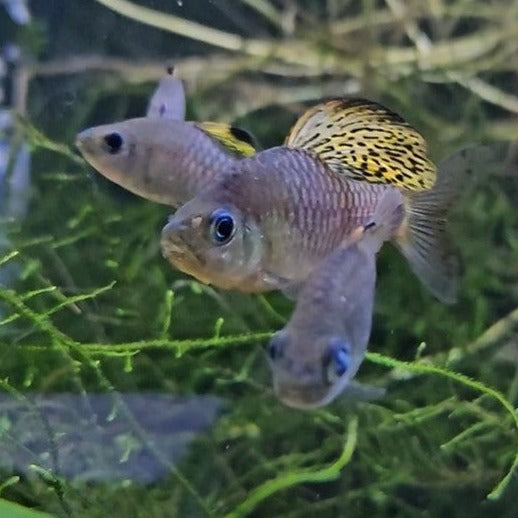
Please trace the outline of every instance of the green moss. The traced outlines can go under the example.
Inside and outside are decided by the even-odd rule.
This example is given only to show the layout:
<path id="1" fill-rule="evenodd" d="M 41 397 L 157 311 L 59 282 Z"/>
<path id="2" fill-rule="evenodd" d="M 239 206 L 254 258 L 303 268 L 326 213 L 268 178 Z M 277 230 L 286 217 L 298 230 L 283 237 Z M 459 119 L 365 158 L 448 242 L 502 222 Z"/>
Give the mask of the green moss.
<path id="1" fill-rule="evenodd" d="M 136 114 L 145 106 L 146 88 L 126 82 L 124 75 L 96 73 L 91 80 L 60 79 L 49 86 L 33 81 L 28 117 L 18 123 L 33 152 L 32 197 L 25 217 L 1 220 L 0 297 L 0 387 L 6 397 L 0 400 L 0 485 L 1 497 L 62 516 L 83 517 L 257 516 L 310 517 L 346 516 L 516 517 L 517 414 L 518 370 L 514 353 L 518 302 L 517 177 L 494 169 L 467 186 L 452 215 L 452 235 L 463 260 L 463 278 L 458 304 L 444 307 L 425 292 L 400 255 L 388 245 L 381 252 L 376 306 L 370 352 L 358 375 L 360 381 L 387 388 L 385 398 L 360 404 L 340 399 L 328 407 L 307 413 L 283 407 L 274 397 L 262 346 L 290 315 L 293 304 L 277 292 L 259 297 L 220 291 L 199 284 L 172 270 L 160 256 L 157 238 L 170 209 L 133 197 L 91 171 L 68 145 L 82 127 Z M 499 138 L 516 139 L 509 113 L 451 78 L 451 72 L 477 71 L 477 76 L 503 92 L 517 80 L 507 61 L 515 40 L 485 2 L 444 3 L 444 18 L 429 22 L 437 43 L 475 34 L 482 45 L 486 32 L 496 28 L 503 38 L 476 58 L 456 61 L 428 68 L 424 62 L 401 60 L 402 53 L 411 48 L 402 20 L 393 18 L 384 3 L 327 2 L 335 14 L 329 17 L 321 2 L 301 2 L 294 38 L 287 30 L 281 46 L 308 35 L 307 65 L 276 57 L 246 57 L 198 86 L 188 105 L 191 115 L 217 114 L 222 121 L 240 115 L 239 124 L 253 132 L 265 147 L 279 144 L 311 95 L 327 95 L 329 81 L 358 82 L 360 91 L 391 106 L 422 130 L 437 161 L 468 142 Z M 76 394 L 84 406 L 98 393 L 107 395 L 107 411 L 91 411 L 88 419 L 104 427 L 113 422 L 114 452 L 92 438 L 88 449 L 91 480 L 80 474 L 62 475 L 84 420 L 63 421 L 57 434 L 39 405 L 37 395 Z M 198 425 L 202 411 L 184 416 L 177 430 L 164 429 L 160 441 L 126 401 L 126 393 L 217 396 L 223 403 L 208 429 Z M 151 483 L 128 477 L 103 479 L 101 466 L 113 455 L 115 471 L 135 458 L 145 468 L 142 451 L 161 468 L 163 477 Z M 256 83 L 270 85 L 282 100 L 306 87 L 303 95 L 280 109 L 277 96 L 245 115 L 242 104 Z M 67 121 L 45 108 L 52 90 L 77 94 L 78 106 Z M 164 455 L 161 440 L 181 440 L 193 439 L 185 453 L 173 460 Z M 170 52 L 181 52 L 168 40 L 134 23 L 143 36 L 147 30 Z M 54 46 L 70 38 L 70 27 L 51 38 Z M 261 15 L 252 8 L 232 13 L 252 20 Z M 110 48 L 123 49 L 125 32 L 109 41 Z M 45 443 L 30 442 L 34 430 L 42 430 Z M 92 27 L 88 40 L 102 41 L 99 27 Z M 36 26 L 38 56 L 46 41 Z M 13 459 L 22 450 L 27 470 Z M 167 407 L 164 416 L 181 411 Z M 99 25 L 112 27 L 109 18 Z"/>

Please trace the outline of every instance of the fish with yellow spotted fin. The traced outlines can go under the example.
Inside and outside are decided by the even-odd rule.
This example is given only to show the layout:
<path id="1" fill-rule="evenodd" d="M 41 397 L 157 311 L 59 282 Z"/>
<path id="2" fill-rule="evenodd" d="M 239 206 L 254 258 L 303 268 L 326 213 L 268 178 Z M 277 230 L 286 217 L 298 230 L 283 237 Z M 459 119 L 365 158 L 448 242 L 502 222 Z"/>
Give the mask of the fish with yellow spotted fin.
<path id="1" fill-rule="evenodd" d="M 389 190 L 396 190 L 403 195 L 405 216 L 390 238 L 407 259 L 414 272 L 435 296 L 445 302 L 455 302 L 457 286 L 457 261 L 445 233 L 446 215 L 466 179 L 467 169 L 463 167 L 449 167 L 447 162 L 437 169 L 429 159 L 425 139 L 398 115 L 379 104 L 360 99 L 331 99 L 311 108 L 298 120 L 282 146 L 261 151 L 235 162 L 226 169 L 225 176 L 213 182 L 171 216 L 162 233 L 161 244 L 163 255 L 176 267 L 204 282 L 224 288 L 250 292 L 283 289 L 287 292 L 296 292 L 317 264 L 339 246 L 353 230 L 369 221 L 382 195 Z"/>
<path id="2" fill-rule="evenodd" d="M 162 79 L 150 100 L 146 117 L 137 118 L 87 129 L 77 135 L 76 144 L 85 159 L 99 172 L 108 179 L 134 193 L 150 200 L 176 207 L 192 198 L 204 187 L 227 171 L 239 159 L 253 155 L 256 151 L 255 139 L 245 130 L 221 123 L 185 121 L 185 95 L 182 82 L 172 75 L 172 70 Z"/>
<path id="3" fill-rule="evenodd" d="M 290 406 L 298 408 L 313 408 L 327 404 L 348 388 L 364 358 L 371 330 L 376 280 L 376 255 L 384 241 L 390 238 L 404 216 L 403 197 L 397 190 L 387 190 L 381 197 L 372 218 L 366 225 L 355 230 L 346 241 L 315 267 L 298 296 L 295 309 L 289 321 L 284 328 L 273 336 L 267 348 L 269 364 L 272 372 L 274 391 L 281 401 Z"/>

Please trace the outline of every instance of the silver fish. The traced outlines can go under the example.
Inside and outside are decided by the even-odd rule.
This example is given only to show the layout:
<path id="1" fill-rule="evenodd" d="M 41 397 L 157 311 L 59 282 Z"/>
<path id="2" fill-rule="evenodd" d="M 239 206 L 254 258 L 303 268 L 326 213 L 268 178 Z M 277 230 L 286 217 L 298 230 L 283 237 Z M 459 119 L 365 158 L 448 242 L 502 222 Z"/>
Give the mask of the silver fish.
<path id="1" fill-rule="evenodd" d="M 389 239 L 404 217 L 403 196 L 394 189 L 383 194 L 369 223 L 355 230 L 346 242 L 327 257 L 317 266 L 298 295 L 296 307 L 288 324 L 273 336 L 268 347 L 268 356 L 273 378 L 274 390 L 279 399 L 289 406 L 299 408 L 311 408 L 328 404 L 344 390 L 355 375 L 365 355 L 371 329 L 376 277 L 376 255 L 383 242 Z"/>
<path id="2" fill-rule="evenodd" d="M 220 177 L 241 158 L 255 154 L 254 139 L 247 131 L 222 123 L 185 121 L 185 94 L 180 80 L 168 74 L 160 82 L 149 103 L 147 116 L 86 129 L 77 135 L 76 144 L 84 158 L 98 171 L 109 180 L 134 193 L 149 200 L 177 207 L 189 200 L 213 180 Z"/>

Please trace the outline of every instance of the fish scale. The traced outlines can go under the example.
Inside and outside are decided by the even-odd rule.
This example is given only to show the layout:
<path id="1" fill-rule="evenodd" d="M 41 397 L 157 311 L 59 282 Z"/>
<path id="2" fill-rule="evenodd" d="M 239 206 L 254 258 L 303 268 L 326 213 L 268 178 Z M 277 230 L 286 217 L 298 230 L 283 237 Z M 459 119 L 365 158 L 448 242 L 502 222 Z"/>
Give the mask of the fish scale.
<path id="1" fill-rule="evenodd" d="M 313 155 L 305 151 L 279 147 L 263 151 L 260 157 L 254 156 L 239 162 L 239 173 L 232 177 L 232 187 L 226 182 L 208 191 L 207 197 L 215 197 L 221 201 L 231 203 L 238 199 L 245 212 L 255 217 L 266 231 L 270 256 L 263 260 L 263 267 L 284 276 L 291 276 L 294 266 L 298 264 L 305 273 L 315 259 L 324 257 L 349 235 L 352 230 L 365 222 L 372 214 L 381 194 L 392 187 L 353 181 L 346 182 L 335 176 Z"/>

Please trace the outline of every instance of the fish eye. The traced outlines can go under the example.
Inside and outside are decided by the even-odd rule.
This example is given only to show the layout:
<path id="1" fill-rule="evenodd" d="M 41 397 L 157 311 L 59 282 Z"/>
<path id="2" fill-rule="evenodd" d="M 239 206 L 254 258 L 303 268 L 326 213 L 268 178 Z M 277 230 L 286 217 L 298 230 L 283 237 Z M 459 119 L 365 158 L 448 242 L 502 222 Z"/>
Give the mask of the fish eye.
<path id="1" fill-rule="evenodd" d="M 324 364 L 325 378 L 330 385 L 337 379 L 343 376 L 348 370 L 350 366 L 350 347 L 347 341 L 335 338 L 330 341 L 327 352 L 324 358 Z"/>
<path id="2" fill-rule="evenodd" d="M 106 134 L 103 138 L 106 150 L 111 154 L 117 154 L 121 149 L 123 145 L 123 139 L 121 135 L 116 132 Z"/>
<path id="3" fill-rule="evenodd" d="M 283 332 L 279 332 L 274 334 L 270 340 L 267 346 L 266 352 L 267 352 L 269 358 L 273 361 L 277 360 L 283 356 L 283 351 L 285 344 L 286 340 L 286 336 L 281 333 Z"/>
<path id="4" fill-rule="evenodd" d="M 210 220 L 210 231 L 211 237 L 215 244 L 220 245 L 228 243 L 234 235 L 235 231 L 235 222 L 231 213 L 225 209 L 218 209 L 212 213 Z"/>

